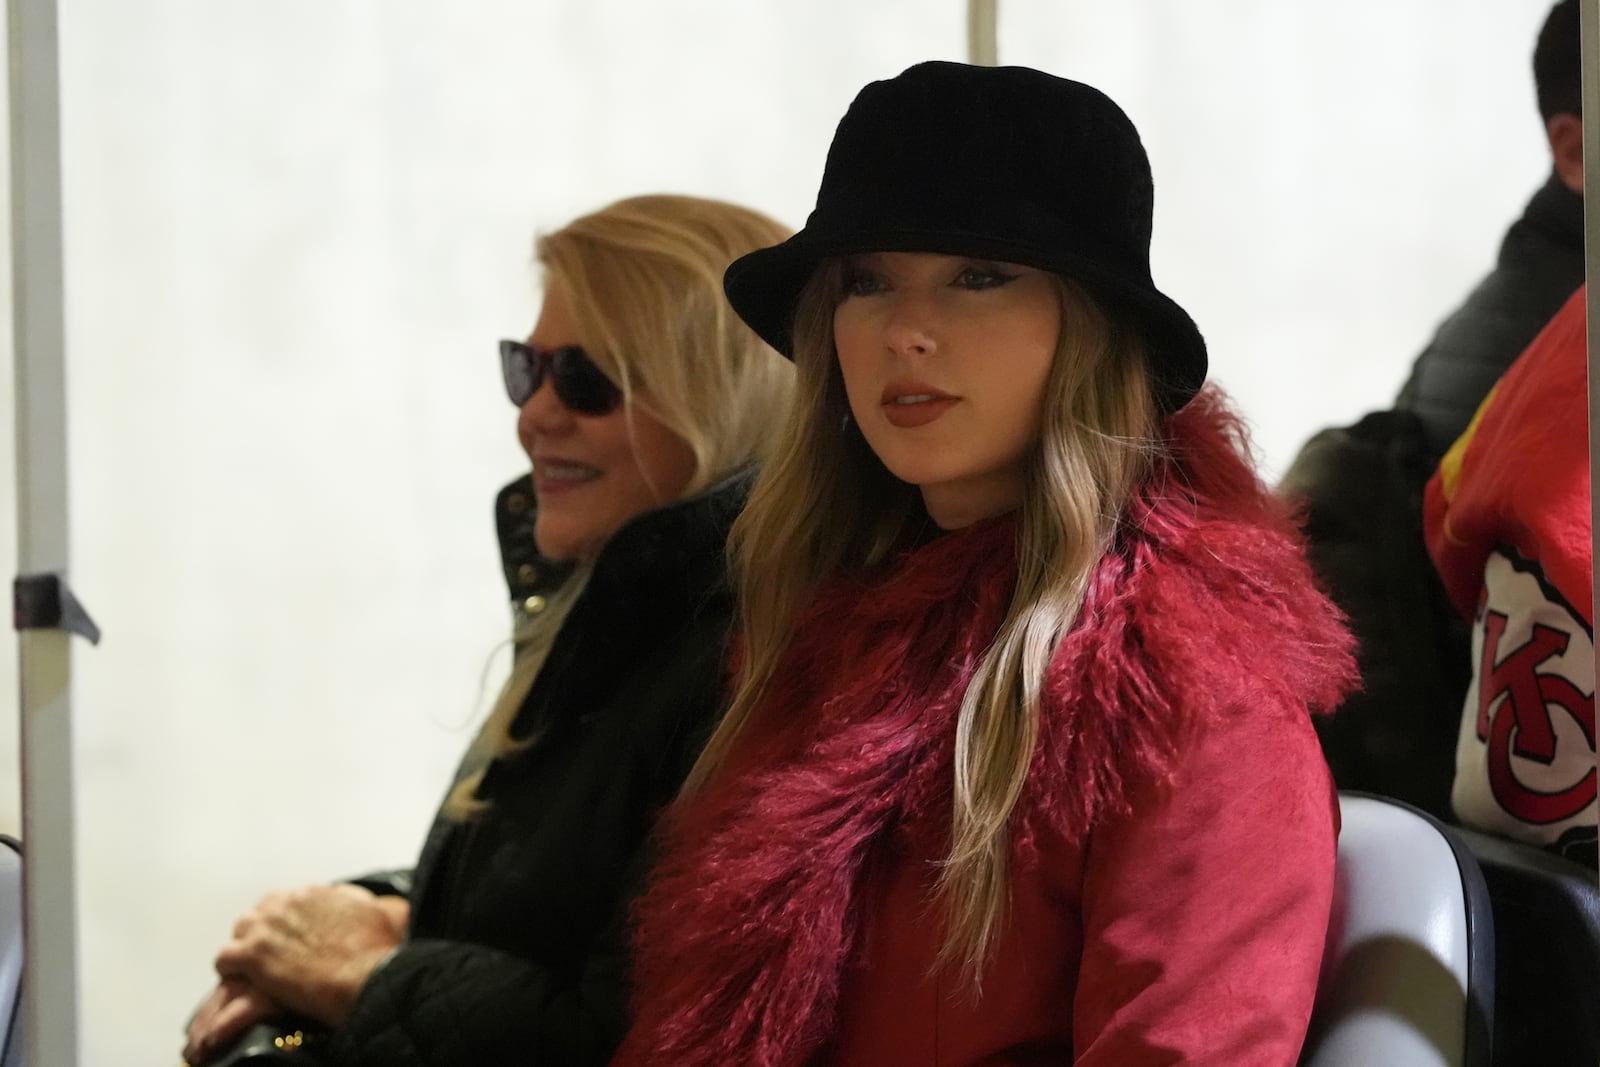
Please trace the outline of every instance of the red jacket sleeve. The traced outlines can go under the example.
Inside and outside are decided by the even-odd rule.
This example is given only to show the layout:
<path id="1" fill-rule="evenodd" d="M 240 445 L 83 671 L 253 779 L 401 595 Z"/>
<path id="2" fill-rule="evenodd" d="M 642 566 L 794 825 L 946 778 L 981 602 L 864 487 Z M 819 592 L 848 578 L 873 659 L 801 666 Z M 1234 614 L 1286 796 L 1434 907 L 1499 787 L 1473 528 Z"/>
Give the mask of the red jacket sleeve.
<path id="1" fill-rule="evenodd" d="M 1150 1067 L 1181 1064 L 1214 1067 L 1290 1067 L 1300 1054 L 1315 996 L 1334 892 L 1338 801 L 1311 725 L 1306 716 L 1242 711 L 1227 722 L 1203 727 L 1188 743 L 1169 792 L 1138 799 L 1131 815 L 1100 827 L 1089 843 L 1083 882 L 1084 947 L 1075 1004 L 1076 1067 Z"/>
<path id="2" fill-rule="evenodd" d="M 1587 425 L 1586 288 L 1580 288 L 1510 368 L 1483 402 L 1466 431 L 1445 456 L 1425 491 L 1424 517 L 1427 546 L 1453 603 L 1466 619 L 1475 615 L 1488 554 L 1509 545 L 1524 559 L 1535 561 L 1568 602 L 1589 617 L 1592 584 L 1590 487 Z"/>

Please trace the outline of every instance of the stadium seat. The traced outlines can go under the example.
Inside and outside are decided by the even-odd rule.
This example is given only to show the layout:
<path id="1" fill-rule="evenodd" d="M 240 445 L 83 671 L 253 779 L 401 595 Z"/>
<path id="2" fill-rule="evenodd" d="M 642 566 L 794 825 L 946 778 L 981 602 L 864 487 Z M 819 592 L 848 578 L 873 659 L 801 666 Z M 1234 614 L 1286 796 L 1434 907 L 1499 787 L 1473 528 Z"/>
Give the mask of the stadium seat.
<path id="1" fill-rule="evenodd" d="M 20 1023 L 20 993 L 23 965 L 22 860 L 19 842 L 8 836 L 0 834 L 0 1067 L 10 1067 L 21 1062 L 22 1042 Z"/>
<path id="2" fill-rule="evenodd" d="M 1494 918 L 1496 968 L 1495 1027 L 1495 1064 L 1499 1067 L 1566 1064 L 1589 1065 L 1600 1063 L 1600 881 L 1595 870 L 1533 846 L 1466 830 L 1456 832 L 1478 862 L 1489 892 Z"/>
<path id="3" fill-rule="evenodd" d="M 1341 817 L 1336 898 L 1317 1004 L 1300 1064 L 1312 1067 L 1490 1067 L 1494 1000 L 1494 928 L 1487 887 L 1476 861 L 1454 832 L 1429 816 L 1398 801 L 1349 792 L 1340 794 Z"/>

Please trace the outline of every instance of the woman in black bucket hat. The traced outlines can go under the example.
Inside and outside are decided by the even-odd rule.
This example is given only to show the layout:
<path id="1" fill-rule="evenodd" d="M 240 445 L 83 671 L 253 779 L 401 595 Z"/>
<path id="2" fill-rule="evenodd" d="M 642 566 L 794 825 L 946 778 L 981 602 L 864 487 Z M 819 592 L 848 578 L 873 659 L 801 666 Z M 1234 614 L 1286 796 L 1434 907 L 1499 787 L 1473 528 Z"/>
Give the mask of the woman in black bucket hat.
<path id="1" fill-rule="evenodd" d="M 635 1021 L 617 1064 L 1144 1064 L 1289 1065 L 1297 1059 L 1311 1008 L 1333 892 L 1337 807 L 1307 713 L 1333 705 L 1354 680 L 1349 635 L 1313 583 L 1290 520 L 1250 470 L 1240 423 L 1205 380 L 1206 348 L 1193 322 L 1149 277 L 1152 182 L 1137 132 L 1118 106 L 1094 88 L 1032 70 L 930 62 L 864 88 L 838 126 L 814 212 L 793 239 L 736 260 L 724 280 L 734 310 L 798 366 L 798 402 L 731 538 L 745 636 L 733 704 L 663 825 L 661 858 L 637 911 Z"/>

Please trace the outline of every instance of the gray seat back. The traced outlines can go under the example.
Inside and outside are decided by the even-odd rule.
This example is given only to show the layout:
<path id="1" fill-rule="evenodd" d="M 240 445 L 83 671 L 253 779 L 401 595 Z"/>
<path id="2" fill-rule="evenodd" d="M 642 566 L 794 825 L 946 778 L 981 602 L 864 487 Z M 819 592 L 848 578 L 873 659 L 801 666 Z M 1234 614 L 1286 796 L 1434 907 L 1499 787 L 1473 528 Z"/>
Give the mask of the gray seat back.
<path id="1" fill-rule="evenodd" d="M 23 967 L 22 859 L 18 841 L 0 834 L 0 1063 L 8 1067 L 19 1062 L 23 1042 L 20 1030 L 20 991 Z"/>
<path id="2" fill-rule="evenodd" d="M 1595 869 L 1529 845 L 1461 829 L 1457 834 L 1478 862 L 1489 891 L 1494 917 L 1496 970 L 1495 1030 L 1497 1064 L 1600 1064 L 1600 886 Z"/>
<path id="3" fill-rule="evenodd" d="M 1485 1067 L 1490 1063 L 1493 992 L 1493 925 L 1484 881 L 1475 861 L 1450 831 L 1425 814 L 1397 801 L 1347 792 L 1340 795 L 1342 825 L 1339 842 L 1337 891 L 1318 1001 L 1301 1064 L 1312 1067 Z"/>

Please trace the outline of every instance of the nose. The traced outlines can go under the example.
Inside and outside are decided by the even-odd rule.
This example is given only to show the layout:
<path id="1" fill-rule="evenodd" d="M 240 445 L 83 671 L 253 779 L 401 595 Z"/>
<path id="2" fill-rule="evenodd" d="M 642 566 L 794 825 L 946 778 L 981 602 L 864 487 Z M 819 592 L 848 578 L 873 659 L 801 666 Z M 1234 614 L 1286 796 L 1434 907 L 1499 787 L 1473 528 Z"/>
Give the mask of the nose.
<path id="1" fill-rule="evenodd" d="M 517 425 L 518 436 L 525 450 L 531 453 L 534 440 L 539 437 L 558 436 L 570 430 L 574 422 L 572 414 L 558 398 L 552 381 L 547 377 L 519 410 Z"/>
<path id="2" fill-rule="evenodd" d="M 900 356 L 930 356 L 937 352 L 936 334 L 937 330 L 935 309 L 931 300 L 914 288 L 890 294 L 890 305 L 885 331 L 885 340 L 890 351 Z"/>

